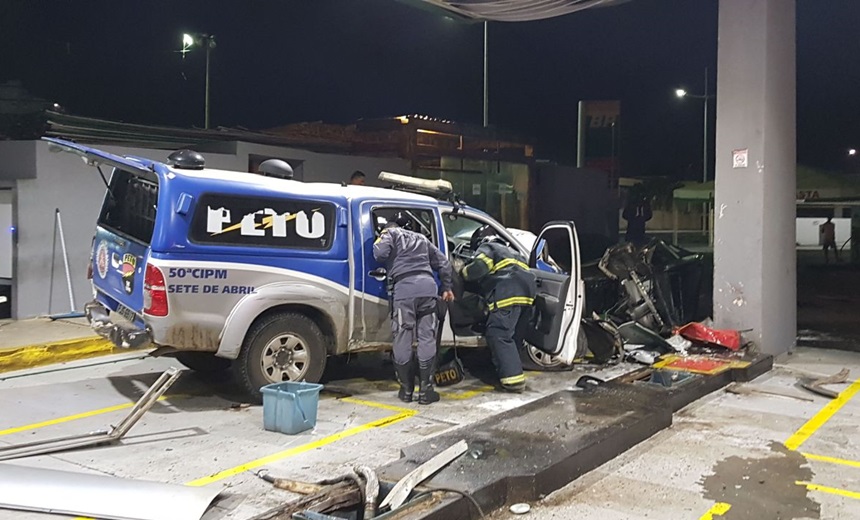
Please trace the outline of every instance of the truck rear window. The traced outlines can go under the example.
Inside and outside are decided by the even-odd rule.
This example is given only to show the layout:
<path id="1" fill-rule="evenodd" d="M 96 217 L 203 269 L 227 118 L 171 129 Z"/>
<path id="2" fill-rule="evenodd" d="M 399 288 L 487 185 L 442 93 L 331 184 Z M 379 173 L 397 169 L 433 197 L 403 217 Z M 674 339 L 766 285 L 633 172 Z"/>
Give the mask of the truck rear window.
<path id="1" fill-rule="evenodd" d="M 158 186 L 157 177 L 145 178 L 121 169 L 115 169 L 111 179 L 99 220 L 99 225 L 113 231 L 148 245 L 152 237 L 156 217 L 158 194 Z"/>

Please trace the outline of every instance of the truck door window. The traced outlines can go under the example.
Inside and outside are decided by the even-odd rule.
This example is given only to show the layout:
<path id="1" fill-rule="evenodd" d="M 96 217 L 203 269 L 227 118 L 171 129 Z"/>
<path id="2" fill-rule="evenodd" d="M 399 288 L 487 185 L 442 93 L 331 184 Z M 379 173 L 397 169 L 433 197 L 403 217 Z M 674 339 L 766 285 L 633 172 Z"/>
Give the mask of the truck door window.
<path id="1" fill-rule="evenodd" d="M 115 169 L 111 179 L 107 195 L 98 221 L 101 226 L 136 240 L 146 245 L 150 243 L 153 234 L 158 198 L 158 182 L 155 176 L 150 179 L 145 179 L 133 173 L 120 169 Z"/>
<path id="2" fill-rule="evenodd" d="M 443 216 L 443 221 L 450 250 L 457 253 L 465 254 L 469 253 L 470 240 L 474 232 L 487 223 L 474 218 L 461 215 L 448 214 Z M 500 236 L 504 237 L 499 229 L 496 229 Z"/>
<path id="3" fill-rule="evenodd" d="M 387 223 L 396 219 L 398 215 L 406 218 L 406 223 L 402 228 L 422 234 L 435 244 L 438 245 L 437 234 L 435 231 L 435 224 L 434 213 L 430 210 L 422 208 L 394 207 L 379 207 L 373 209 L 371 213 L 375 232 L 377 238 Z"/>

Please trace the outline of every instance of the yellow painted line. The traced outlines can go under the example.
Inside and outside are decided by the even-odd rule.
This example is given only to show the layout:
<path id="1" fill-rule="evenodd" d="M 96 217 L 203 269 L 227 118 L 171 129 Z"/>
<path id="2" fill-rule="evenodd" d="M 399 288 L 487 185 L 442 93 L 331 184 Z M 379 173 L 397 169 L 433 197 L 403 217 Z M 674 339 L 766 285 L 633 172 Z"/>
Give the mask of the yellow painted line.
<path id="1" fill-rule="evenodd" d="M 795 484 L 797 485 L 806 487 L 808 490 L 821 492 L 841 496 L 847 498 L 860 500 L 860 493 L 839 488 L 835 488 L 802 481 L 796 481 Z"/>
<path id="2" fill-rule="evenodd" d="M 801 453 L 806 459 L 817 461 L 841 465 L 857 468 L 860 468 L 860 461 L 851 460 L 843 459 L 832 457 L 813 454 L 805 453 Z"/>
<path id="3" fill-rule="evenodd" d="M 860 379 L 858 379 L 831 401 L 798 430 L 785 442 L 785 446 L 791 450 L 796 450 L 814 434 L 819 429 L 860 391 Z"/>
<path id="4" fill-rule="evenodd" d="M 436 391 L 445 399 L 458 400 L 465 400 L 473 398 L 484 393 L 490 392 L 495 390 L 495 387 L 491 385 L 484 385 L 470 390 L 456 391 L 441 390 L 446 387 L 435 387 Z M 361 378 L 356 378 L 349 381 L 378 384 L 379 382 Z M 391 381 L 387 386 L 393 390 L 399 389 L 399 384 L 393 381 Z M 525 376 L 528 378 L 533 376 Z M 346 398 L 338 398 L 342 400 Z"/>
<path id="5" fill-rule="evenodd" d="M 107 407 L 67 416 L 57 418 L 31 424 L 0 430 L 0 436 L 2 436 L 64 423 L 86 418 L 114 412 L 131 408 L 136 403 L 130 402 L 124 404 Z M 179 396 L 162 396 L 157 400 L 162 401 L 168 399 L 175 399 Z"/>
<path id="6" fill-rule="evenodd" d="M 338 399 L 339 401 L 371 407 L 401 413 L 416 415 L 418 411 L 407 408 L 369 401 L 352 397 L 345 397 Z"/>
<path id="7" fill-rule="evenodd" d="M 263 457 L 241 465 L 195 480 L 185 483 L 189 486 L 204 486 L 277 461 L 323 447 L 338 441 L 373 429 L 386 427 L 414 416 L 419 412 L 414 410 L 351 398 L 343 398 L 342 401 L 388 410 L 399 410 L 399 413 L 345 430 L 321 439 Z"/>
<path id="8" fill-rule="evenodd" d="M 475 389 L 458 392 L 441 391 L 437 390 L 440 395 L 446 399 L 461 400 L 470 399 L 481 394 L 493 391 L 496 388 L 490 385 L 486 385 Z"/>
<path id="9" fill-rule="evenodd" d="M 52 364 L 72 361 L 111 354 L 130 350 L 117 347 L 107 339 L 96 336 L 66 341 L 45 343 L 0 350 L 0 373 L 27 369 Z"/>
<path id="10" fill-rule="evenodd" d="M 705 514 L 701 516 L 699 520 L 714 520 L 715 516 L 722 516 L 730 510 L 732 506 L 727 503 L 718 502 L 711 507 Z"/>

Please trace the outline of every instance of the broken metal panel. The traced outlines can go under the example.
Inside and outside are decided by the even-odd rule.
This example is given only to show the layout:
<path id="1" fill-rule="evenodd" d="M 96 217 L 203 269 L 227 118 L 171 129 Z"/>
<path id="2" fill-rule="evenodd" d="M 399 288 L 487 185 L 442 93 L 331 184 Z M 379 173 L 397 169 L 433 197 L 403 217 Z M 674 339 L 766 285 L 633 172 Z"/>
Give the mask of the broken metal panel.
<path id="1" fill-rule="evenodd" d="M 379 506 L 380 509 L 390 506 L 392 510 L 399 508 L 407 499 L 414 489 L 417 486 L 459 457 L 468 450 L 468 445 L 465 440 L 461 440 L 440 453 L 434 456 L 413 470 L 401 479 L 388 494 Z"/>
<path id="2" fill-rule="evenodd" d="M 199 520 L 219 493 L 220 489 L 195 487 L 119 478 L 115 477 L 26 467 L 0 463 L 0 508 L 84 516 L 104 519 L 127 520 Z"/>
<path id="3" fill-rule="evenodd" d="M 21 444 L 0 448 L 0 461 L 15 459 L 58 452 L 110 444 L 120 441 L 140 419 L 163 395 L 182 373 L 178 368 L 171 367 L 161 375 L 135 404 L 124 419 L 116 426 L 112 427 L 108 430 L 101 430 L 75 436 L 69 436 Z"/>

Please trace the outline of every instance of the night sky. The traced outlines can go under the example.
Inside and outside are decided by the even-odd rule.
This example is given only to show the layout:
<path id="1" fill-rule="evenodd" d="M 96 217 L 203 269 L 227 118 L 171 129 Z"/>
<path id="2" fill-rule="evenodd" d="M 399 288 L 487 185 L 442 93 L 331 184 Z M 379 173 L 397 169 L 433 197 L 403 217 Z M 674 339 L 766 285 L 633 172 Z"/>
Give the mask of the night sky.
<path id="1" fill-rule="evenodd" d="M 69 113 L 140 123 L 182 126 L 203 125 L 204 52 L 199 50 L 180 56 L 181 32 L 194 31 L 216 34 L 212 66 L 212 124 L 260 129 L 301 121 L 352 122 L 358 119 L 418 113 L 480 125 L 482 114 L 482 26 L 457 23 L 391 0 L 0 0 L 0 82 L 20 78 L 31 93 L 63 105 Z M 702 105 L 697 100 L 678 100 L 673 93 L 677 85 L 701 94 L 705 67 L 716 70 L 717 0 L 636 0 L 618 7 L 590 10 L 547 21 L 490 25 L 490 123 L 534 139 L 540 156 L 569 161 L 575 156 L 577 100 L 584 99 L 620 99 L 622 103 L 622 162 L 624 175 L 665 174 L 695 179 L 701 177 Z M 845 170 L 847 147 L 860 147 L 860 36 L 860 0 L 798 0 L 798 153 L 801 164 Z"/>

